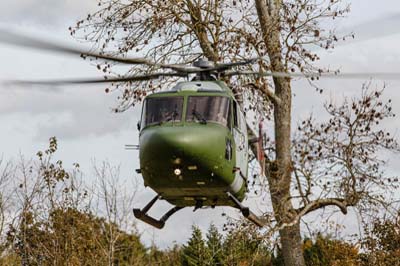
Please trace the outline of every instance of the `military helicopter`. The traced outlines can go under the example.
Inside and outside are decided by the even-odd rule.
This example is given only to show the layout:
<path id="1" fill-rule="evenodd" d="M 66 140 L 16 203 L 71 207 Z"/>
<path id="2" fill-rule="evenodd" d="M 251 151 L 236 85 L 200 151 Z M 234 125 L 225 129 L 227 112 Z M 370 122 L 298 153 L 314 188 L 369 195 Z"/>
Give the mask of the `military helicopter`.
<path id="1" fill-rule="evenodd" d="M 135 217 L 144 221 L 158 228 L 162 228 L 165 222 L 172 214 L 186 206 L 195 206 L 195 210 L 205 206 L 231 206 L 239 208 L 244 216 L 262 227 L 262 221 L 247 208 L 240 203 L 244 198 L 247 187 L 248 143 L 247 128 L 244 115 L 230 90 L 225 83 L 213 77 L 212 73 L 215 68 L 210 62 L 203 60 L 195 61 L 194 66 L 204 70 L 197 72 L 196 76 L 192 81 L 180 82 L 168 91 L 154 93 L 144 99 L 141 121 L 139 125 L 140 167 L 137 172 L 142 173 L 145 183 L 159 194 L 143 209 L 133 209 Z M 156 220 L 146 214 L 149 209 L 159 197 L 176 206 L 166 213 L 160 220 Z"/>
<path id="2" fill-rule="evenodd" d="M 77 49 L 52 43 L 2 30 L 0 30 L 0 42 L 13 45 L 83 56 L 126 64 L 143 65 L 170 70 L 165 72 L 156 72 L 145 75 L 138 75 L 119 78 L 36 81 L 12 81 L 12 83 L 22 85 L 53 85 L 107 83 L 150 80 L 162 77 L 178 77 L 187 78 L 187 81 L 180 82 L 168 90 L 151 94 L 144 99 L 141 118 L 138 124 L 139 136 L 139 150 L 140 168 L 135 171 L 142 174 L 145 186 L 152 188 L 157 194 L 145 207 L 132 209 L 135 217 L 159 229 L 163 228 L 169 217 L 184 207 L 194 207 L 194 210 L 209 206 L 230 206 L 239 209 L 243 215 L 258 226 L 264 226 L 264 220 L 242 204 L 248 190 L 247 185 L 249 150 L 249 143 L 258 140 L 248 139 L 247 126 L 244 114 L 229 87 L 221 78 L 242 75 L 250 75 L 284 77 L 319 77 L 323 76 L 343 78 L 362 78 L 369 74 L 363 73 L 341 74 L 329 73 L 323 74 L 319 73 L 307 75 L 302 73 L 291 73 L 231 71 L 235 67 L 251 64 L 264 59 L 259 57 L 235 62 L 215 65 L 203 59 L 194 62 L 193 67 L 182 64 L 158 64 L 143 58 L 130 58 L 114 57 L 91 52 L 83 52 Z M 174 206 L 159 219 L 155 219 L 146 213 L 160 199 L 166 200 Z M 384 78 L 399 77 L 396 73 L 383 74 Z"/>

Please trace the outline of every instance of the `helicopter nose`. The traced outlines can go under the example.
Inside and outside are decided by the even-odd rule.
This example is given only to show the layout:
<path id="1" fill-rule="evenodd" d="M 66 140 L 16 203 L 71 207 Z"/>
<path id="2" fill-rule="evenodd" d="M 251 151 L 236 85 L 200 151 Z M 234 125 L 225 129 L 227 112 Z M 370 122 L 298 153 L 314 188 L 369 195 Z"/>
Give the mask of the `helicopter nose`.
<path id="1" fill-rule="evenodd" d="M 160 127 L 155 127 L 143 130 L 140 140 L 140 158 L 141 162 L 175 160 L 178 158 L 184 158 L 191 161 L 215 160 L 222 159 L 225 154 L 225 146 L 228 129 L 222 127 L 218 125 L 199 125 L 187 127 L 182 126 Z"/>

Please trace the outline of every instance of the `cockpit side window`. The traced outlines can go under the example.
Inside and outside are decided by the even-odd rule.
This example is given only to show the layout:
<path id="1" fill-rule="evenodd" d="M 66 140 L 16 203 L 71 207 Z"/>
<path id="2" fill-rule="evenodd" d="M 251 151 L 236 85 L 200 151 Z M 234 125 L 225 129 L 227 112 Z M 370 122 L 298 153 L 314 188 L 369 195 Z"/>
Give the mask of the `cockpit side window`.
<path id="1" fill-rule="evenodd" d="M 142 111 L 140 123 L 140 129 L 143 129 L 146 125 L 146 120 L 145 122 L 146 114 L 146 106 L 147 100 L 146 100 L 143 102 Z"/>
<path id="2" fill-rule="evenodd" d="M 233 101 L 233 120 L 234 126 L 235 128 L 239 128 L 239 124 L 238 111 L 237 102 L 235 101 Z"/>
<path id="3" fill-rule="evenodd" d="M 228 97 L 220 96 L 189 96 L 188 99 L 187 109 L 186 116 L 186 121 L 197 121 L 201 123 L 205 123 L 208 121 L 215 122 L 227 127 L 231 126 L 230 125 L 229 120 L 230 99 Z"/>
<path id="4" fill-rule="evenodd" d="M 155 98 L 157 97 L 147 98 L 144 104 L 143 112 L 142 117 L 142 126 L 144 127 L 148 125 L 155 124 L 160 124 L 166 122 L 180 122 L 182 119 L 183 97 L 163 97 Z"/>

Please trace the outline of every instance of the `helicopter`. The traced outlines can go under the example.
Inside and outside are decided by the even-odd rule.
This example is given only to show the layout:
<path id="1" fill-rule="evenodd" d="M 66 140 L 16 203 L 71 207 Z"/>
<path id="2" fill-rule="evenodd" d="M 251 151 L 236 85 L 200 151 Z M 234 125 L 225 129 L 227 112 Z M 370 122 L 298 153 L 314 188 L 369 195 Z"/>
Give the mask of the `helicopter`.
<path id="1" fill-rule="evenodd" d="M 303 77 L 308 78 L 325 76 L 343 78 L 365 77 L 366 73 L 337 74 L 333 73 L 318 73 L 314 74 L 267 72 L 231 71 L 232 68 L 254 63 L 264 59 L 259 57 L 229 63 L 215 64 L 203 59 L 194 62 L 191 67 L 184 64 L 162 64 L 153 62 L 145 58 L 131 58 L 115 57 L 92 52 L 82 52 L 81 50 L 1 30 L 0 42 L 8 44 L 101 59 L 126 64 L 143 65 L 170 70 L 165 72 L 155 72 L 144 75 L 127 76 L 122 78 L 31 81 L 11 81 L 11 83 L 22 85 L 54 85 L 108 83 L 151 80 L 163 77 L 176 77 L 187 78 L 186 81 L 179 82 L 167 90 L 147 95 L 143 101 L 141 118 L 138 124 L 139 136 L 139 152 L 140 168 L 135 171 L 143 175 L 144 185 L 154 190 L 158 194 L 142 208 L 133 208 L 135 217 L 159 229 L 163 228 L 167 220 L 175 213 L 185 207 L 194 207 L 194 211 L 204 207 L 229 206 L 239 209 L 243 215 L 256 225 L 263 226 L 265 222 L 242 203 L 248 190 L 247 186 L 249 153 L 249 144 L 259 141 L 249 137 L 245 116 L 229 87 L 221 78 L 244 75 L 283 77 Z M 147 214 L 151 207 L 160 199 L 165 200 L 174 206 L 159 219 L 153 218 Z M 195 76 L 189 81 L 190 75 Z M 390 77 L 390 73 L 385 75 Z"/>
<path id="2" fill-rule="evenodd" d="M 137 208 L 133 210 L 135 217 L 158 228 L 162 228 L 166 220 L 177 211 L 188 206 L 195 206 L 194 211 L 205 206 L 230 206 L 239 208 L 245 216 L 257 225 L 262 226 L 262 220 L 241 204 L 247 190 L 248 141 L 247 128 L 244 115 L 231 91 L 225 83 L 213 77 L 209 69 L 213 68 L 212 64 L 205 60 L 195 61 L 194 66 L 206 70 L 198 72 L 196 76 L 192 81 L 180 82 L 167 91 L 155 93 L 147 96 L 143 103 L 141 121 L 138 127 L 140 131 L 139 139 L 140 169 L 136 170 L 143 175 L 145 185 L 156 191 L 158 195 L 141 210 Z M 146 213 L 159 198 L 166 200 L 175 206 L 159 220 L 150 217 Z"/>

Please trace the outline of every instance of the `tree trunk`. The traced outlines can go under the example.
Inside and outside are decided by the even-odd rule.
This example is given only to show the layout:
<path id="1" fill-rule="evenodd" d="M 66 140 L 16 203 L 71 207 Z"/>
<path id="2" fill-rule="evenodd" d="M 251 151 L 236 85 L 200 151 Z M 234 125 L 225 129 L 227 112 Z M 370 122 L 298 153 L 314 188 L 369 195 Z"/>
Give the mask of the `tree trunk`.
<path id="1" fill-rule="evenodd" d="M 280 236 L 280 239 L 282 247 L 282 255 L 284 259 L 285 266 L 291 265 L 289 266 L 304 266 L 305 264 L 303 253 L 302 244 L 301 245 L 300 224 L 298 223 L 290 227 L 286 227 L 279 232 Z"/>
<path id="2" fill-rule="evenodd" d="M 289 78 L 278 77 L 274 77 L 275 94 L 279 100 L 274 102 L 274 116 L 276 151 L 276 161 L 269 166 L 268 173 L 268 180 L 270 188 L 270 194 L 276 220 L 279 225 L 292 222 L 296 214 L 291 202 L 290 193 L 291 176 L 292 172 L 291 153 L 291 86 Z M 271 70 L 275 72 L 286 72 L 287 70 L 283 64 L 282 55 L 282 50 L 280 42 L 279 11 L 281 5 L 279 0 L 255 0 L 258 15 L 263 38 L 271 64 Z M 284 262 L 286 266 L 305 266 L 302 248 L 302 241 L 300 233 L 300 225 L 297 223 L 292 226 L 285 227 L 279 231 Z"/>

